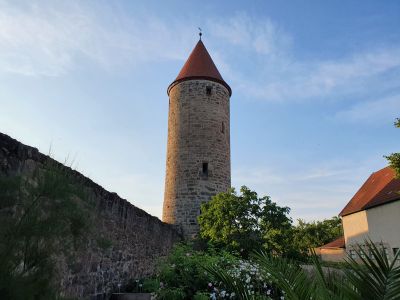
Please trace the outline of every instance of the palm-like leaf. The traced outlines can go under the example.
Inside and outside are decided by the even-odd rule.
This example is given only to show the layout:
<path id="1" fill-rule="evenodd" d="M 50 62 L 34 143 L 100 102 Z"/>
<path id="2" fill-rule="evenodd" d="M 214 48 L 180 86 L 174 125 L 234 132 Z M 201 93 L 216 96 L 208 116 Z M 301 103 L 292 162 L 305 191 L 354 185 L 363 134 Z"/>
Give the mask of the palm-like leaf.
<path id="1" fill-rule="evenodd" d="M 345 275 L 350 284 L 345 287 L 347 291 L 351 290 L 359 295 L 359 299 L 372 300 L 376 300 L 380 299 L 391 300 L 400 299 L 400 267 L 398 263 L 399 253 L 397 253 L 391 263 L 383 248 L 379 249 L 372 241 L 366 241 L 365 244 L 368 251 L 371 255 L 370 258 L 365 249 L 359 246 L 356 252 L 362 263 L 358 263 L 354 258 L 350 257 L 346 260 L 346 264 Z"/>
<path id="2" fill-rule="evenodd" d="M 292 300 L 307 300 L 311 299 L 316 300 L 400 300 L 400 267 L 398 260 L 400 257 L 400 250 L 391 262 L 385 252 L 370 241 L 365 241 L 366 250 L 359 246 L 356 252 L 362 262 L 359 262 L 350 257 L 347 258 L 345 268 L 342 273 L 336 272 L 332 272 L 328 269 L 323 268 L 317 256 L 313 253 L 311 258 L 315 272 L 312 276 L 294 262 L 284 258 L 276 257 L 260 252 L 253 255 L 254 260 L 259 266 L 261 272 L 265 278 L 269 278 L 278 288 L 285 292 L 285 299 Z M 233 278 L 225 271 L 209 266 L 205 269 L 225 284 L 229 289 L 235 292 L 239 299 L 255 299 L 253 295 L 249 294 L 244 284 Z M 367 251 L 372 256 L 367 255 Z"/>
<path id="3" fill-rule="evenodd" d="M 272 256 L 262 252 L 260 252 L 253 255 L 256 262 L 260 267 L 261 270 L 265 277 L 270 277 L 277 287 L 284 291 L 287 299 L 299 300 L 306 299 L 310 299 L 315 289 L 315 285 L 314 283 L 304 270 L 303 270 L 296 264 L 294 262 L 287 259 Z"/>

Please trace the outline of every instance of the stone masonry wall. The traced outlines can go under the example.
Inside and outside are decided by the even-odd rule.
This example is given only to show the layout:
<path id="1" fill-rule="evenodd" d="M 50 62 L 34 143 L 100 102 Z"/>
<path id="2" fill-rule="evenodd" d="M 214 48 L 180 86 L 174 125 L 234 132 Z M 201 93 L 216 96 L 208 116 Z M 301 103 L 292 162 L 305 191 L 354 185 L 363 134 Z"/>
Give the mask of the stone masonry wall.
<path id="1" fill-rule="evenodd" d="M 80 298 L 112 291 L 118 291 L 118 284 L 124 286 L 129 279 L 142 278 L 153 274 L 157 259 L 168 254 L 174 243 L 180 240 L 180 236 L 172 226 L 163 222 L 131 204 L 114 193 L 110 193 L 83 175 L 67 167 L 62 167 L 86 189 L 90 198 L 94 201 L 95 205 L 93 213 L 95 218 L 94 231 L 89 238 L 83 249 L 73 255 L 73 263 L 67 263 L 65 259 L 60 258 L 60 271 L 61 285 L 65 296 Z M 51 158 L 40 153 L 37 149 L 25 145 L 0 132 L 0 176 L 8 176 L 29 174 L 33 169 L 43 166 Z M 111 247 L 104 249 L 100 248 L 95 241 L 95 237 L 101 237 L 111 242 Z"/>
<path id="2" fill-rule="evenodd" d="M 186 238 L 196 235 L 199 230 L 197 218 L 200 213 L 201 203 L 209 201 L 212 196 L 220 192 L 226 192 L 231 185 L 230 150 L 230 130 L 229 93 L 226 87 L 213 81 L 205 80 L 188 80 L 177 84 L 170 90 L 166 174 L 163 214 L 163 221 L 172 224 L 178 225 Z M 203 163 L 208 163 L 208 174 L 203 173 Z M 211 93 L 207 94 L 207 88 L 211 88 Z"/>

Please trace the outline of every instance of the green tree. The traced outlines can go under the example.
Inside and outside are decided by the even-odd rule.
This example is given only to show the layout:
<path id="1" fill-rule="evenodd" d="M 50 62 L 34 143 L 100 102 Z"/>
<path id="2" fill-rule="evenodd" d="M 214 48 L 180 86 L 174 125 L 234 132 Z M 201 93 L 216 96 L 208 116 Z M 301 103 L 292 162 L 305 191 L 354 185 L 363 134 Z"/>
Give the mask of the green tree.
<path id="1" fill-rule="evenodd" d="M 343 235 L 342 228 L 341 219 L 335 216 L 330 219 L 328 219 L 321 221 L 306 222 L 300 218 L 297 225 L 293 227 L 293 247 L 299 251 L 304 255 L 308 254 L 310 248 L 318 247 L 330 242 Z"/>
<path id="2" fill-rule="evenodd" d="M 385 157 L 388 161 L 390 166 L 396 171 L 396 177 L 400 179 L 400 154 L 398 151 L 397 153 L 393 153 Z M 400 128 L 400 118 L 397 118 L 395 122 L 394 123 L 395 127 Z"/>
<path id="3" fill-rule="evenodd" d="M 282 253 L 286 251 L 285 246 L 288 242 L 292 220 L 288 216 L 290 209 L 287 207 L 281 207 L 271 201 L 270 197 L 266 196 L 259 198 L 256 192 L 252 191 L 246 187 L 242 185 L 239 196 L 233 188 L 225 193 L 221 193 L 213 197 L 211 201 L 202 205 L 201 210 L 201 214 L 198 219 L 200 227 L 200 233 L 201 237 L 209 240 L 213 243 L 219 246 L 226 247 L 230 250 L 236 251 L 245 257 L 251 250 L 263 248 L 267 250 Z"/>
<path id="4" fill-rule="evenodd" d="M 61 254 L 68 255 L 72 249 L 76 248 L 82 237 L 82 233 L 87 230 L 90 223 L 89 205 L 81 186 L 68 177 L 61 166 L 49 163 L 42 169 L 38 169 L 32 177 L 18 176 L 10 177 L 0 176 L 0 295 L 6 299 L 54 299 L 58 297 L 55 263 L 56 257 Z"/>

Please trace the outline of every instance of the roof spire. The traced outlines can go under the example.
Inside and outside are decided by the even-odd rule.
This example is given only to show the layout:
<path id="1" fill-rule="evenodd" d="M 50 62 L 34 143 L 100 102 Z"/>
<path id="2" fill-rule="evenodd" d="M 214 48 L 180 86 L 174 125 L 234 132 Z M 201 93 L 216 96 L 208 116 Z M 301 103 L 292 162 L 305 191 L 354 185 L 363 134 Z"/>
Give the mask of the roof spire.
<path id="1" fill-rule="evenodd" d="M 175 85 L 180 82 L 187 80 L 198 79 L 202 79 L 214 81 L 219 83 L 225 86 L 228 90 L 231 96 L 231 89 L 227 83 L 223 79 L 209 54 L 203 43 L 201 39 L 202 32 L 200 31 L 199 35 L 200 39 L 197 43 L 195 47 L 176 78 L 169 86 L 167 92 L 169 94 L 170 89 Z M 201 30 L 201 28 L 198 29 Z"/>
<path id="2" fill-rule="evenodd" d="M 202 34 L 202 29 L 199 27 L 198 26 L 199 32 L 199 38 L 200 36 L 199 40 L 201 40 Z"/>

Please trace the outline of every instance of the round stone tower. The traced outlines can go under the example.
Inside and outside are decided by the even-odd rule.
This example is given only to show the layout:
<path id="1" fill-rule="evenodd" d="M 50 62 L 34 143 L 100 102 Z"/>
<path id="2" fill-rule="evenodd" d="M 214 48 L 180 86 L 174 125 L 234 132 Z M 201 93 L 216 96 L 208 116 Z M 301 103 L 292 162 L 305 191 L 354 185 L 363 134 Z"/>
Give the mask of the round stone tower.
<path id="1" fill-rule="evenodd" d="M 197 219 L 200 213 L 201 204 L 210 200 L 212 196 L 218 193 L 227 191 L 231 185 L 230 150 L 230 103 L 231 90 L 229 86 L 223 79 L 211 58 L 203 43 L 200 39 L 177 77 L 169 86 L 167 90 L 169 97 L 168 136 L 165 188 L 163 211 L 163 222 L 177 225 L 186 238 L 195 237 L 199 231 Z"/>

